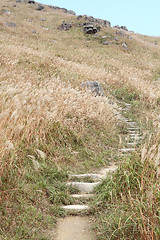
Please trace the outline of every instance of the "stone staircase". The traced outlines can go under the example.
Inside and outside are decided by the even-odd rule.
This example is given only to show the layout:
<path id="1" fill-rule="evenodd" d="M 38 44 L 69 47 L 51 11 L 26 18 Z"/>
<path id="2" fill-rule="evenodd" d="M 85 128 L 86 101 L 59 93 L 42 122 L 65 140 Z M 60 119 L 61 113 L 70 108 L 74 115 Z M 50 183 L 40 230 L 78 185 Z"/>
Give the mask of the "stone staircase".
<path id="1" fill-rule="evenodd" d="M 67 213 L 75 215 L 75 214 L 82 213 L 88 213 L 90 208 L 88 204 L 90 200 L 94 195 L 92 192 L 98 184 L 100 184 L 107 175 L 107 174 L 115 172 L 119 166 L 113 165 L 107 168 L 103 169 L 98 173 L 76 174 L 69 175 L 69 181 L 70 182 L 66 183 L 66 187 L 71 188 L 77 189 L 78 193 L 77 194 L 73 194 L 69 195 L 74 199 L 74 204 L 67 205 L 62 207 Z M 122 103 L 123 107 L 119 107 L 117 116 L 118 120 L 126 124 L 127 132 L 128 132 L 127 136 L 125 140 L 124 148 L 119 149 L 118 154 L 120 156 L 125 156 L 125 155 L 135 151 L 136 146 L 140 143 L 141 139 L 141 136 L 140 129 L 136 123 L 136 122 L 132 121 L 132 119 L 128 119 L 128 118 L 123 116 L 123 114 L 125 114 L 130 110 L 131 106 L 130 104 L 126 103 Z"/>

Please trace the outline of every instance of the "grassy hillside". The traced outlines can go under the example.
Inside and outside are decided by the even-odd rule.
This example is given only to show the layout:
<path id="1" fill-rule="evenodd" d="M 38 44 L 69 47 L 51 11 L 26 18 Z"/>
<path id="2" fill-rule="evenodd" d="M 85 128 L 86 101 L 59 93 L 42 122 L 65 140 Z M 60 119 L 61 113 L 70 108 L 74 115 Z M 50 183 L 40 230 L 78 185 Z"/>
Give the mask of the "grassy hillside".
<path id="1" fill-rule="evenodd" d="M 132 109 L 129 114 L 138 122 L 145 133 L 147 142 L 144 149 L 145 155 L 149 148 L 152 154 L 146 156 L 147 161 L 154 160 L 154 155 L 159 162 L 159 133 L 160 81 L 160 38 L 155 38 L 122 31 L 125 35 L 121 37 L 120 31 L 112 28 L 102 27 L 98 34 L 92 35 L 86 35 L 79 26 L 85 19 L 77 20 L 77 17 L 45 6 L 43 11 L 36 10 L 37 4 L 18 3 L 14 0 L 4 0 L 0 5 L 0 137 L 0 239 L 51 239 L 50 232 L 56 222 L 56 218 L 65 214 L 60 208 L 61 204 L 71 202 L 64 184 L 69 172 L 80 172 L 93 170 L 117 161 L 117 150 L 120 144 L 119 140 L 124 131 L 124 126 L 119 125 L 115 116 L 116 111 L 114 102 L 118 100 L 132 103 Z M 89 93 L 81 90 L 79 86 L 83 81 L 98 81 L 102 84 L 107 98 L 93 96 Z M 72 23 L 72 28 L 68 31 L 58 30 L 63 21 Z M 157 178 L 152 178 L 157 192 L 159 187 Z M 112 41 L 112 45 L 102 45 L 105 40 Z M 123 47 L 123 43 L 127 43 L 127 50 Z M 157 172 L 157 161 L 153 170 Z M 149 135 L 154 133 L 153 141 Z M 139 160 L 141 157 L 140 150 L 137 150 L 139 155 Z M 142 236 L 142 239 L 156 239 L 154 238 L 146 238 Z M 157 207 L 159 202 L 156 197 Z"/>

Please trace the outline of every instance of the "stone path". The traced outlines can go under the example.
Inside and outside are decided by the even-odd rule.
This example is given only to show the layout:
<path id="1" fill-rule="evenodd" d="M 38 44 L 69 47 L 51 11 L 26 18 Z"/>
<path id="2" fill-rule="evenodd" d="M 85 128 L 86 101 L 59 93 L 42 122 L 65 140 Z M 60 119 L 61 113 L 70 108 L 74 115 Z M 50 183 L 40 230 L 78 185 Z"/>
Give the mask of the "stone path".
<path id="1" fill-rule="evenodd" d="M 94 189 L 106 176 L 109 173 L 115 172 L 118 167 L 119 166 L 113 165 L 101 170 L 101 171 L 96 174 L 95 173 L 79 174 L 74 174 L 69 176 L 69 181 L 66 185 L 66 187 L 72 187 L 78 189 L 79 193 L 77 194 L 72 194 L 71 197 L 75 199 L 75 204 L 71 205 L 63 206 L 62 207 L 68 213 L 68 217 L 63 218 L 59 221 L 58 226 L 57 240 L 92 240 L 95 238 L 90 234 L 89 223 L 89 218 L 80 216 L 79 214 L 82 213 L 84 214 L 89 212 L 90 207 L 89 206 L 89 200 L 94 196 L 92 193 Z M 119 107 L 117 116 L 118 120 L 126 124 L 128 133 L 125 140 L 125 144 L 124 148 L 119 149 L 119 153 L 118 154 L 122 156 L 131 152 L 135 151 L 136 146 L 140 143 L 141 139 L 141 135 L 140 130 L 136 123 L 130 119 L 123 116 L 123 113 L 127 113 L 130 109 L 131 105 L 127 103 L 120 103 L 124 107 Z M 84 179 L 90 179 L 86 182 L 84 182 Z"/>

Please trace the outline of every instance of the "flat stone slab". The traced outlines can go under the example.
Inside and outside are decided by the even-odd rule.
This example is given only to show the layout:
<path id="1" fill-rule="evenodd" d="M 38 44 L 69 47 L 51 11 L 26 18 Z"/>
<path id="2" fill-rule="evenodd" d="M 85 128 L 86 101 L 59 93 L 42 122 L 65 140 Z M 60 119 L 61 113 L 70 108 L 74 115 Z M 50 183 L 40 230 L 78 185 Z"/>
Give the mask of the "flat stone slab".
<path id="1" fill-rule="evenodd" d="M 129 130 L 128 133 L 134 134 L 138 134 L 140 132 L 136 130 Z"/>
<path id="2" fill-rule="evenodd" d="M 140 130 L 140 128 L 135 126 L 130 126 L 130 127 L 126 129 L 130 130 Z"/>
<path id="3" fill-rule="evenodd" d="M 91 240 L 95 239 L 92 233 L 90 224 L 90 220 L 88 217 L 76 216 L 68 216 L 64 218 L 58 220 L 57 235 L 56 237 L 51 239 L 60 240 Z"/>
<path id="4" fill-rule="evenodd" d="M 137 146 L 137 142 L 133 142 L 133 143 L 128 142 L 127 144 L 126 142 L 126 145 L 133 146 Z"/>
<path id="5" fill-rule="evenodd" d="M 139 135 L 135 136 L 136 135 L 132 135 L 131 134 L 130 139 L 137 140 L 137 141 L 143 138 Z"/>
<path id="6" fill-rule="evenodd" d="M 135 136 L 135 137 L 139 136 L 140 138 L 141 134 L 139 133 L 131 133 L 127 135 L 130 136 Z"/>
<path id="7" fill-rule="evenodd" d="M 127 124 L 133 126 L 137 125 L 136 124 L 136 122 L 126 121 Z"/>
<path id="8" fill-rule="evenodd" d="M 92 192 L 97 185 L 101 183 L 99 182 L 94 183 L 90 183 L 76 182 L 70 182 L 66 184 L 68 186 L 72 186 L 78 188 L 78 190 L 79 190 L 84 193 L 87 193 Z"/>
<path id="9" fill-rule="evenodd" d="M 67 206 L 62 206 L 63 209 L 67 210 L 71 210 L 80 211 L 89 209 L 89 206 L 85 205 L 65 205 Z"/>
<path id="10" fill-rule="evenodd" d="M 70 197 L 77 198 L 91 198 L 95 195 L 93 194 L 73 194 L 69 196 L 72 196 Z"/>
<path id="11" fill-rule="evenodd" d="M 115 165 L 111 165 L 113 166 L 110 166 L 101 170 L 100 173 L 103 179 L 104 178 L 106 177 L 108 173 L 112 173 L 116 171 L 118 168 L 119 167 Z"/>
<path id="12" fill-rule="evenodd" d="M 119 151 L 124 153 L 125 152 L 131 152 L 135 151 L 135 148 L 123 148 L 125 149 L 120 149 Z"/>
<path id="13" fill-rule="evenodd" d="M 94 180 L 100 180 L 101 179 L 101 175 L 97 174 L 72 174 L 74 175 L 69 175 L 70 179 L 72 177 L 80 178 L 83 178 L 88 177 Z"/>

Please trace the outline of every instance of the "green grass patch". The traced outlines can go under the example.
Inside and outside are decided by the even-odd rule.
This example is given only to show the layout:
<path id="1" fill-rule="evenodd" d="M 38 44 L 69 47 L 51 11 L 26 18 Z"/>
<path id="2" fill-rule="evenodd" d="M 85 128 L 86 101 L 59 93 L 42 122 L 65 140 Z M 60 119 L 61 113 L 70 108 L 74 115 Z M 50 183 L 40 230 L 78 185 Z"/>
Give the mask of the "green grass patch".
<path id="1" fill-rule="evenodd" d="M 134 154 L 129 157 L 127 157 L 124 161 L 119 167 L 116 173 L 111 176 L 113 177 L 107 177 L 100 186 L 98 186 L 96 190 L 97 196 L 93 204 L 95 212 L 95 217 L 96 221 L 95 230 L 97 233 L 98 239 L 146 239 L 159 239 L 160 235 L 159 229 L 160 227 L 160 197 L 159 193 L 160 187 L 159 182 L 156 178 L 156 169 L 153 163 L 148 159 L 143 162 L 138 154 Z"/>

